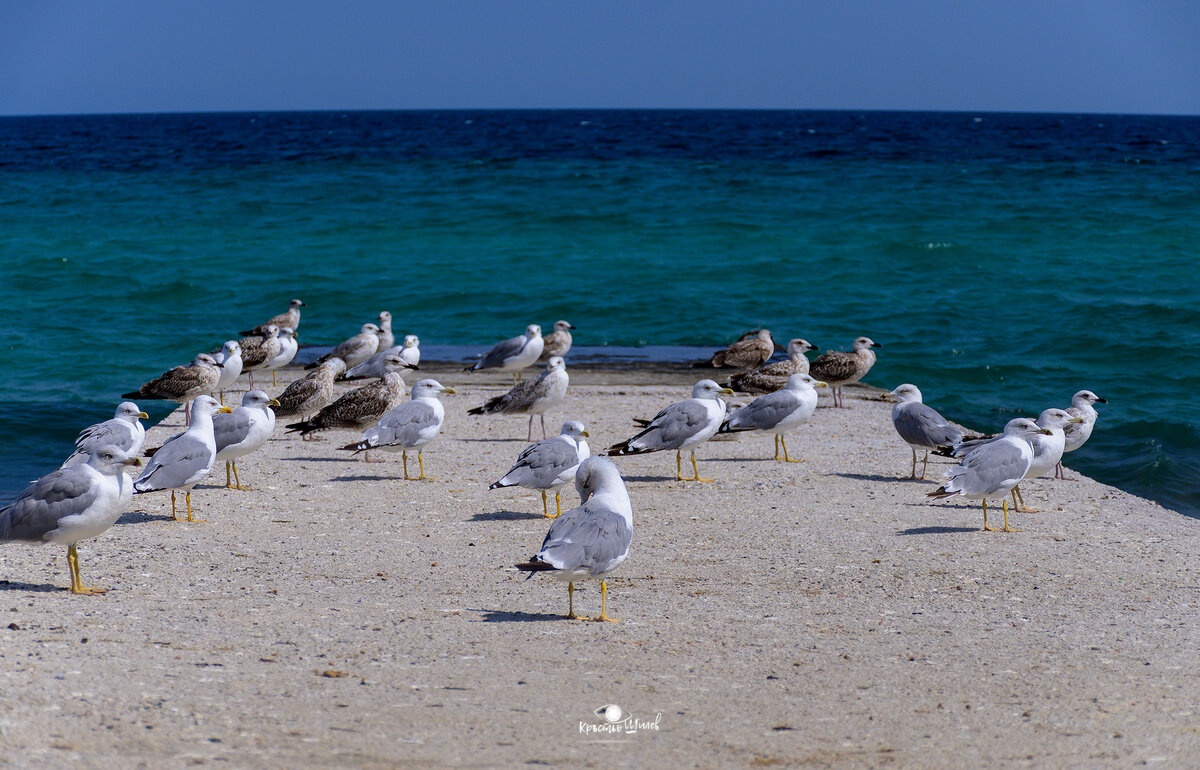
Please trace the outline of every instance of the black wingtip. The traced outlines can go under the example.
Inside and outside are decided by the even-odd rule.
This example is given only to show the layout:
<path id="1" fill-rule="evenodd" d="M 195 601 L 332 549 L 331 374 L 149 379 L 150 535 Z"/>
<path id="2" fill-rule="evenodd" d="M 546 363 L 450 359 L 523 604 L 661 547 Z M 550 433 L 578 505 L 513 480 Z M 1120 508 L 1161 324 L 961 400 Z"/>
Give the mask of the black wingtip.
<path id="1" fill-rule="evenodd" d="M 121 398 L 128 399 L 141 398 L 145 398 L 140 391 L 127 393 L 122 395 Z"/>
<path id="2" fill-rule="evenodd" d="M 480 415 L 485 413 L 486 406 L 480 406 L 468 410 L 468 415 Z"/>
<path id="3" fill-rule="evenodd" d="M 935 498 L 943 498 L 952 496 L 957 493 L 948 492 L 945 487 L 941 487 L 931 492 L 926 493 L 926 497 Z"/>
<path id="4" fill-rule="evenodd" d="M 533 572 L 550 570 L 554 569 L 550 564 L 532 559 L 530 561 L 514 565 L 516 568 L 524 571 Z"/>

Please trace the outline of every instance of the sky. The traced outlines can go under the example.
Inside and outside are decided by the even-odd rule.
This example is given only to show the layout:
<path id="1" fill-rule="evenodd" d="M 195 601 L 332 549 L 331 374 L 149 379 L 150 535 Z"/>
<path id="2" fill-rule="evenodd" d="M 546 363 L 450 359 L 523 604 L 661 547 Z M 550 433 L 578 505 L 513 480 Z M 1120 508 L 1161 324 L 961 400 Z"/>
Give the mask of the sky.
<path id="1" fill-rule="evenodd" d="M 151 0 L 0 0 L 0 115 L 32 114 L 325 109 L 548 108 L 699 108 L 868 109 L 1200 114 L 1200 3 L 1193 0 L 583 0 L 206 0 L 198 3 Z"/>

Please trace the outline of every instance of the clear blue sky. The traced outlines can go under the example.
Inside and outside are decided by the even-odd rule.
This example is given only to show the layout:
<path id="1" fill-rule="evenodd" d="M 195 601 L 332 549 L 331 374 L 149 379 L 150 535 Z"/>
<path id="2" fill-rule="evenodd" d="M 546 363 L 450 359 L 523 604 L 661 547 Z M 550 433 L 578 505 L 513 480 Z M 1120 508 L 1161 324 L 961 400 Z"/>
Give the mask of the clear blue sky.
<path id="1" fill-rule="evenodd" d="M 1117 112 L 1200 114 L 1200 3 L 1195 0 L 455 0 L 344 0 L 337 2 L 290 0 L 0 0 L 0 114 L 235 110 L 586 107 L 913 109 Z"/>

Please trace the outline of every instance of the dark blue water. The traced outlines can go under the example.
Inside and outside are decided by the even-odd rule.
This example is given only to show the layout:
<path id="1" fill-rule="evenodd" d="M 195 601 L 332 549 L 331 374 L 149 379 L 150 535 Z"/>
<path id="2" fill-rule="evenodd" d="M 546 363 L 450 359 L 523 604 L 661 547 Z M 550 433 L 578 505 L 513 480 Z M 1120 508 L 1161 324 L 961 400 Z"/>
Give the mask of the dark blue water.
<path id="1" fill-rule="evenodd" d="M 1034 414 L 1086 387 L 1110 399 L 1091 442 L 1068 458 L 1076 469 L 1189 514 L 1200 515 L 1198 415 L 1200 294 L 1194 251 L 1200 240 L 1200 118 L 1134 116 L 734 111 L 450 111 L 420 112 L 215 114 L 0 118 L 0 292 L 5 332 L 0 361 L 0 500 L 58 463 L 80 426 L 110 416 L 119 394 L 281 309 L 293 295 L 309 303 L 300 334 L 306 343 L 335 342 L 383 308 L 393 311 L 398 331 L 418 333 L 426 344 L 485 344 L 517 333 L 529 322 L 573 321 L 580 345 L 716 345 L 759 326 L 842 349 L 861 333 L 885 344 L 869 382 L 887 387 L 914 381 L 937 409 L 978 429 L 996 429 L 1014 414 Z"/>

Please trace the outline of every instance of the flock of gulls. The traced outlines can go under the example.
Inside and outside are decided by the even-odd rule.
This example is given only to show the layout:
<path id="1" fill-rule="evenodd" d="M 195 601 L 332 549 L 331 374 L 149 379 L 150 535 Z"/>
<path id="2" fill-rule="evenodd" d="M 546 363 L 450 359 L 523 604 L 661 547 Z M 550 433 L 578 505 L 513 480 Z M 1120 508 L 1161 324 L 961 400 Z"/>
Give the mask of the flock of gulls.
<path id="1" fill-rule="evenodd" d="M 397 345 L 388 311 L 306 367 L 306 373 L 273 398 L 254 386 L 254 372 L 275 372 L 295 359 L 302 301 L 293 299 L 288 310 L 224 343 L 216 353 L 203 353 L 123 396 L 130 399 L 169 399 L 185 405 L 185 429 L 156 448 L 144 450 L 146 414 L 132 400 L 121 403 L 112 419 L 83 429 L 63 466 L 31 483 L 14 502 L 0 511 L 0 541 L 52 542 L 67 546 L 72 593 L 97 595 L 107 590 L 82 584 L 76 543 L 102 534 L 114 524 L 136 494 L 170 491 L 172 518 L 178 520 L 176 494 L 183 493 L 187 521 L 195 521 L 190 491 L 224 460 L 227 487 L 242 489 L 236 461 L 264 447 L 282 417 L 287 431 L 309 441 L 326 429 L 359 430 L 361 438 L 340 448 L 373 463 L 371 451 L 401 453 L 404 479 L 427 479 L 422 450 L 441 435 L 447 413 L 440 397 L 456 392 L 429 378 L 416 380 L 408 393 L 404 378 L 420 365 L 420 339 L 410 334 Z M 518 486 L 541 492 L 544 517 L 554 519 L 538 552 L 515 568 L 531 573 L 547 572 L 568 585 L 569 618 L 574 618 L 574 582 L 600 579 L 602 608 L 595 620 L 607 620 L 607 576 L 628 558 L 633 532 L 632 504 L 620 471 L 608 457 L 675 451 L 677 480 L 703 482 L 694 451 L 716 435 L 757 430 L 775 436 L 775 461 L 800 462 L 789 455 L 785 434 L 809 421 L 817 406 L 817 389 L 829 387 L 834 407 L 845 407 L 841 388 L 860 381 L 874 365 L 879 344 L 864 336 L 855 339 L 850 351 L 828 351 L 810 361 L 806 353 L 817 348 L 805 339 L 790 339 L 783 361 L 771 361 L 778 348 L 769 330 L 755 330 L 695 367 L 734 370 L 726 386 L 706 377 L 693 386 L 690 398 L 666 406 L 651 419 L 634 421 L 641 430 L 592 457 L 585 424 L 569 418 L 556 436 L 546 435 L 545 415 L 563 402 L 570 382 L 564 359 L 572 346 L 572 324 L 559 320 L 549 336 L 533 323 L 522 334 L 497 343 L 464 371 L 512 373 L 513 388 L 469 411 L 471 415 L 528 414 L 527 445 L 490 489 Z M 893 425 L 912 452 L 911 479 L 925 479 L 929 452 L 960 459 L 929 498 L 963 497 L 982 501 L 984 531 L 1016 532 L 1008 523 L 1008 495 L 1017 511 L 1027 511 L 1018 484 L 1051 472 L 1063 479 L 1062 456 L 1087 442 L 1098 416 L 1094 406 L 1106 400 L 1085 389 L 1075 394 L 1069 409 L 1048 408 L 1035 420 L 1015 418 L 996 436 L 969 436 L 924 402 L 917 386 L 905 383 L 891 391 Z M 250 387 L 237 408 L 224 405 L 225 395 L 245 372 Z M 563 513 L 560 490 L 573 483 L 582 504 Z M 1001 500 L 1003 528 L 989 527 L 987 503 Z M 744 406 L 730 405 L 721 397 L 736 392 L 757 396 Z M 523 379 L 523 371 L 541 361 L 546 365 L 537 378 Z M 409 475 L 409 452 L 416 453 L 418 475 Z M 533 442 L 534 417 L 540 417 L 542 439 Z M 683 452 L 688 451 L 692 476 L 683 473 Z M 547 493 L 555 492 L 555 512 L 550 514 Z M 917 472 L 917 450 L 924 451 L 920 476 Z"/>

